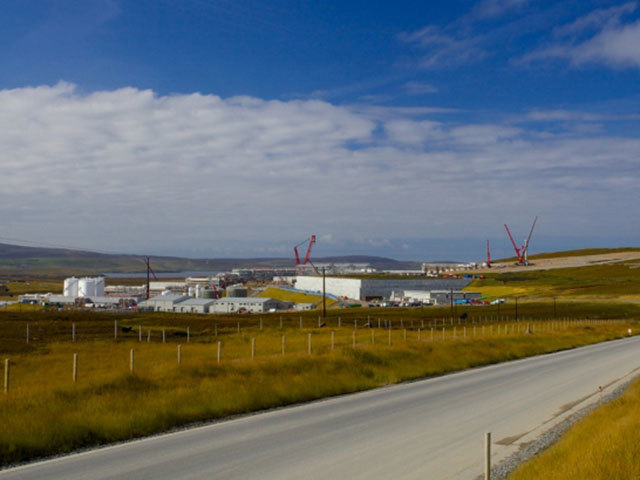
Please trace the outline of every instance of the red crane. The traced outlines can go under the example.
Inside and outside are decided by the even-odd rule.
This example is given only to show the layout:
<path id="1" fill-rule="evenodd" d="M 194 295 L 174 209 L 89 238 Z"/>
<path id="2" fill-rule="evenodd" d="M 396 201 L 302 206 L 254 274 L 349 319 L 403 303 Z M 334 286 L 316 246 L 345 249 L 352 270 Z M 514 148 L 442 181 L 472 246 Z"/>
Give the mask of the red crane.
<path id="1" fill-rule="evenodd" d="M 146 294 L 146 299 L 149 299 L 150 295 L 150 273 L 153 274 L 153 278 L 157 281 L 158 280 L 156 276 L 154 271 L 151 268 L 150 263 L 150 259 L 151 258 L 147 257 L 145 258 L 145 262 L 147 269 L 147 273 Z"/>
<path id="2" fill-rule="evenodd" d="M 313 246 L 316 242 L 316 236 L 311 234 L 311 237 L 301 242 L 294 247 L 295 259 L 295 264 L 297 268 L 299 267 L 303 268 L 309 263 L 310 255 Z M 308 245 L 305 257 L 302 263 L 299 256 L 298 247 L 306 243 L 308 241 Z"/>
<path id="3" fill-rule="evenodd" d="M 524 265 L 528 265 L 528 250 L 529 242 L 531 238 L 538 217 L 536 216 L 534 220 L 527 239 L 525 241 L 524 245 L 518 248 L 506 223 L 504 226 L 511 242 L 515 252 L 518 259 L 518 263 Z"/>
<path id="4" fill-rule="evenodd" d="M 311 235 L 311 237 L 301 242 L 294 247 L 295 258 L 295 262 L 296 266 L 303 265 L 307 265 L 309 261 L 310 255 L 313 245 L 316 241 L 316 235 Z M 303 262 L 301 262 L 298 251 L 298 247 L 302 245 L 308 241 L 309 242 L 305 257 Z"/>

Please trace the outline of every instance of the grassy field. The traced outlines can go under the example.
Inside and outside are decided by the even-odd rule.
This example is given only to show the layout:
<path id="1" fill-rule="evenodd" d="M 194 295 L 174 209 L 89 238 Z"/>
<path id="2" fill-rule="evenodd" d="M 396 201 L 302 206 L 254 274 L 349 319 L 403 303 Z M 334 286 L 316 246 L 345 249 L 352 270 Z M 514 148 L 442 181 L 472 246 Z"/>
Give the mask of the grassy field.
<path id="1" fill-rule="evenodd" d="M 628 301 L 640 301 L 640 270 L 636 262 L 620 262 L 620 263 L 548 270 L 536 270 L 508 273 L 495 273 L 487 274 L 485 279 L 473 281 L 465 290 L 478 291 L 491 297 L 519 296 L 534 299 L 558 297 L 577 300 L 583 299 L 594 300 L 603 299 L 608 301 L 612 299 Z"/>
<path id="2" fill-rule="evenodd" d="M 566 480 L 581 479 L 600 480 L 623 479 L 640 479 L 640 383 L 637 379 L 621 397 L 599 408 L 574 426 L 557 443 L 533 460 L 523 465 L 510 476 L 508 480 L 537 480 L 543 478 L 547 480 Z"/>
<path id="3" fill-rule="evenodd" d="M 10 462 L 153 433 L 195 421 L 212 419 L 329 396 L 572 347 L 622 336 L 633 320 L 603 321 L 528 320 L 515 323 L 485 316 L 454 320 L 436 315 L 436 310 L 362 309 L 328 317 L 324 328 L 318 328 L 316 313 L 254 316 L 223 316 L 156 314 L 120 315 L 101 313 L 80 313 L 0 312 L 0 350 L 11 363 L 10 391 L 0 399 L 0 463 Z M 72 354 L 79 354 L 78 383 L 72 380 Z M 378 319 L 393 328 L 361 328 L 366 321 L 377 327 Z M 134 371 L 130 372 L 130 349 L 134 349 Z M 221 341 L 221 363 L 217 361 L 217 344 Z M 114 321 L 118 321 L 118 340 L 114 339 Z M 76 342 L 71 342 L 72 325 L 75 324 Z M 308 353 L 309 333 L 312 337 L 312 354 Z M 529 324 L 534 333 L 525 334 L 525 325 Z M 25 343 L 28 323 L 31 342 Z M 282 335 L 285 339 L 285 355 L 282 354 Z M 252 345 L 255 340 L 255 355 L 252 359 Z M 178 344 L 182 356 L 178 365 Z M 161 342 L 164 328 L 166 343 Z"/>
<path id="4" fill-rule="evenodd" d="M 282 301 L 300 303 L 311 303 L 317 305 L 317 308 L 322 308 L 322 295 L 315 295 L 278 288 L 267 288 L 257 296 L 262 297 L 271 298 Z M 334 299 L 327 296 L 326 301 L 327 308 L 328 307 L 336 305 L 339 303 Z"/>

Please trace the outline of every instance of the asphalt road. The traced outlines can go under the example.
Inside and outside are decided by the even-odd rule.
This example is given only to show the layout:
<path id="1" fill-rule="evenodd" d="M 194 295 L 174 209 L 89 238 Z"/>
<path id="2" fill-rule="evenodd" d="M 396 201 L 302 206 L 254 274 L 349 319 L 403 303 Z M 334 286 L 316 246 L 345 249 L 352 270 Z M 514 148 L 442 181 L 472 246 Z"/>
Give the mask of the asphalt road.
<path id="1" fill-rule="evenodd" d="M 627 378 L 640 366 L 640 336 L 473 370 L 422 381 L 404 384 L 273 411 L 50 460 L 0 472 L 0 479 L 222 479 L 472 479 L 482 473 L 484 432 L 492 431 L 494 463 L 516 451 L 521 443 L 530 441 L 577 409 L 599 398 L 598 387 L 614 388 L 614 382 Z"/>

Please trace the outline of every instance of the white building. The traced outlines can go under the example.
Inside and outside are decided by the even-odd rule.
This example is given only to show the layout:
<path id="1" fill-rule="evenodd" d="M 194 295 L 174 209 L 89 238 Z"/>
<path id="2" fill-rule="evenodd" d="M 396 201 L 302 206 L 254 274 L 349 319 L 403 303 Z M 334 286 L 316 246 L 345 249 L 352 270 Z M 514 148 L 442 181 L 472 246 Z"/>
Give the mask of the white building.
<path id="1" fill-rule="evenodd" d="M 253 297 L 246 298 L 244 297 L 225 297 L 215 301 L 209 310 L 212 313 L 262 313 L 279 310 L 285 310 L 293 307 L 293 303 L 287 302 L 282 302 L 271 298 Z"/>
<path id="2" fill-rule="evenodd" d="M 166 294 L 153 297 L 138 304 L 138 309 L 150 310 L 160 312 L 173 312 L 176 305 L 192 297 L 185 295 Z"/>
<path id="3" fill-rule="evenodd" d="M 355 278 L 325 277 L 326 293 L 334 295 L 340 298 L 347 298 L 360 300 L 381 299 L 387 299 L 391 297 L 393 292 L 398 292 L 408 290 L 420 290 L 424 291 L 452 289 L 459 290 L 465 287 L 470 283 L 472 279 L 462 279 L 404 278 L 400 279 L 388 278 L 359 279 Z M 319 276 L 296 276 L 295 289 L 322 294 L 323 278 Z"/>
<path id="4" fill-rule="evenodd" d="M 211 307 L 216 301 L 215 299 L 197 298 L 190 298 L 174 305 L 172 311 L 176 312 L 185 313 L 209 313 Z"/>

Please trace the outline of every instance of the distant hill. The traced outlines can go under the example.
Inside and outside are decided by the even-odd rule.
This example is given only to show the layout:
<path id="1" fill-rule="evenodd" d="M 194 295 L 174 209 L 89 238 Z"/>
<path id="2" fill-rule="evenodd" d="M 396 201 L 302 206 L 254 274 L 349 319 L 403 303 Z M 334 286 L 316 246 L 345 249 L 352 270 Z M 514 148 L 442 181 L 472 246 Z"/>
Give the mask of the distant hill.
<path id="1" fill-rule="evenodd" d="M 0 276 L 19 276 L 40 275 L 44 276 L 93 275 L 109 272 L 120 273 L 135 273 L 145 271 L 144 257 L 133 255 L 115 255 L 76 250 L 20 246 L 0 243 Z M 249 258 L 195 259 L 161 256 L 153 256 L 149 258 L 155 272 L 210 271 L 226 271 L 235 268 L 285 267 L 294 267 L 293 258 Z M 421 263 L 416 261 L 400 261 L 388 258 L 372 256 L 354 255 L 348 256 L 317 257 L 313 259 L 314 263 L 367 263 L 377 269 L 407 270 L 408 269 L 420 269 Z"/>

